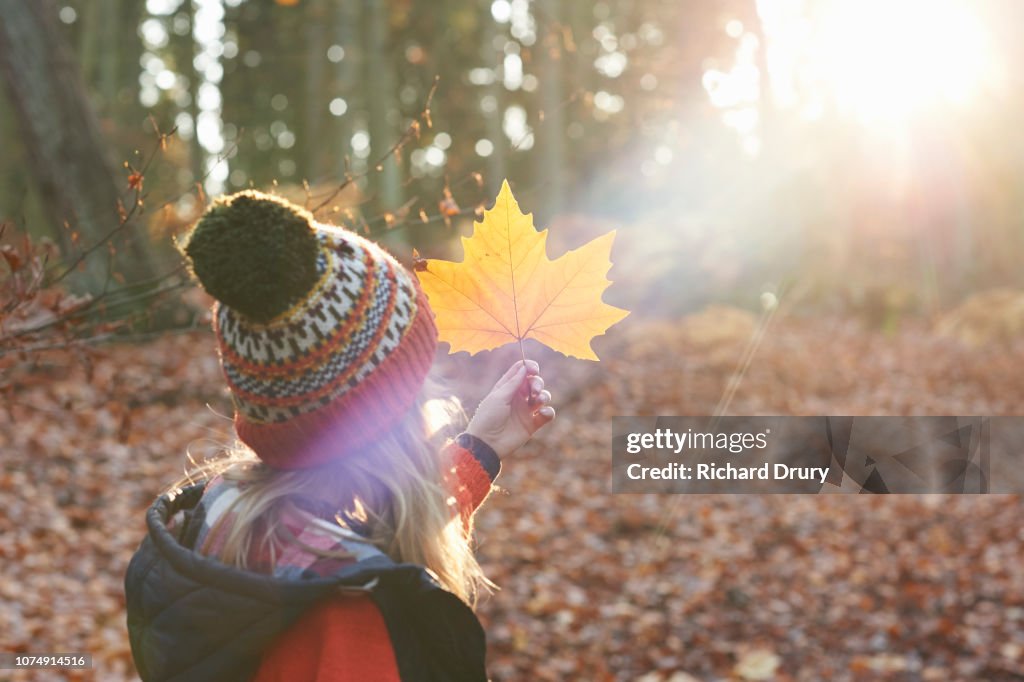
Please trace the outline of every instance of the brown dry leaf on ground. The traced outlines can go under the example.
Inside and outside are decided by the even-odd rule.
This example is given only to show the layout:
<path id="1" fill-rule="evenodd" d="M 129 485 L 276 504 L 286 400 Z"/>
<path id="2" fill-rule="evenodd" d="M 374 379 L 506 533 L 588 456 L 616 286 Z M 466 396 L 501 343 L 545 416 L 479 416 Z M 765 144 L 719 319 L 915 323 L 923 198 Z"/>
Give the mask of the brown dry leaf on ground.
<path id="1" fill-rule="evenodd" d="M 610 494 L 610 417 L 620 414 L 706 414 L 715 410 L 747 341 L 742 334 L 728 335 L 709 349 L 689 324 L 637 319 L 597 342 L 602 364 L 574 362 L 528 345 L 554 394 L 560 419 L 504 465 L 500 488 L 478 516 L 478 557 L 500 589 L 479 608 L 489 636 L 489 670 L 494 680 L 671 680 L 773 679 L 782 680 L 1014 680 L 1024 676 L 1024 572 L 1019 499 L 1011 496 L 670 496 Z M 85 651 L 93 654 L 95 670 L 76 673 L 2 671 L 2 680 L 135 680 L 124 623 L 123 573 L 144 531 L 143 512 L 154 496 L 183 472 L 186 448 L 201 456 L 230 441 L 230 408 L 209 334 L 163 338 L 145 346 L 101 348 L 93 356 L 91 378 L 75 359 L 60 354 L 0 361 L 0 649 L 11 651 Z M 971 348 L 913 327 L 891 337 L 866 332 L 846 321 L 780 319 L 767 332 L 728 408 L 732 414 L 1015 414 L 1024 402 L 1024 344 Z M 469 406 L 481 395 L 483 375 L 497 377 L 518 355 L 517 347 L 501 352 L 441 359 Z"/>

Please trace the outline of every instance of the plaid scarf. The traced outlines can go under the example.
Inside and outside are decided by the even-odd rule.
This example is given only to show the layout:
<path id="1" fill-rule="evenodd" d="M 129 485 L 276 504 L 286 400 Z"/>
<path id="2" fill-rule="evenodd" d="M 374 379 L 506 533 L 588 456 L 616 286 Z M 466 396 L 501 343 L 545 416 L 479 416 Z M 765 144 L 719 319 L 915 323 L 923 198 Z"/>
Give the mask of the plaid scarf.
<path id="1" fill-rule="evenodd" d="M 322 510 L 315 511 L 300 503 L 287 503 L 280 522 L 284 531 L 293 537 L 273 557 L 267 543 L 253 542 L 247 557 L 247 569 L 281 578 L 295 579 L 313 574 L 320 577 L 332 575 L 345 566 L 383 553 L 355 531 L 343 525 Z M 217 556 L 223 549 L 229 530 L 233 525 L 236 515 L 231 509 L 241 493 L 240 483 L 217 476 L 210 481 L 199 504 L 196 519 L 203 519 L 197 534 L 194 549 L 207 556 Z M 257 521 L 256 537 L 262 535 Z"/>

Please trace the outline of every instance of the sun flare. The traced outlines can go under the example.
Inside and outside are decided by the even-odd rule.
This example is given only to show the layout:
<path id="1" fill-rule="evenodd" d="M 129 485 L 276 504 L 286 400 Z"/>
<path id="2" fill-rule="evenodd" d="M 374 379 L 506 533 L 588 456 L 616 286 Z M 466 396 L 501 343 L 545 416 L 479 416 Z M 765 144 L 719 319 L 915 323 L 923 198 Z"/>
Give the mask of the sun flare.
<path id="1" fill-rule="evenodd" d="M 852 2 L 839 0 L 825 4 L 811 44 L 811 64 L 841 111 L 854 114 L 866 123 L 904 122 L 915 115 L 926 114 L 938 107 L 967 105 L 977 96 L 992 65 L 982 24 L 966 2 L 954 0 L 863 0 Z"/>

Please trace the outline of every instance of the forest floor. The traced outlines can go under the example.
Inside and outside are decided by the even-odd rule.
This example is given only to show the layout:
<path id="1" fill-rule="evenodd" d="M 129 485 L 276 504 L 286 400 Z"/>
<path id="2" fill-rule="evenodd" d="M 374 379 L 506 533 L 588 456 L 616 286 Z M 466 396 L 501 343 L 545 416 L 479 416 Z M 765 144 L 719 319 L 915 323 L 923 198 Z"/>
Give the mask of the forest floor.
<path id="1" fill-rule="evenodd" d="M 631 319 L 597 343 L 601 364 L 572 361 L 533 348 L 560 414 L 554 424 L 508 461 L 476 524 L 481 564 L 501 589 L 484 600 L 479 610 L 489 636 L 489 671 L 494 680 L 667 680 L 1024 680 L 1024 571 L 1020 500 L 1015 496 L 673 496 L 609 494 L 611 416 L 634 414 L 867 414 L 1012 415 L 1024 404 L 1024 345 L 1019 342 L 970 347 L 911 325 L 892 335 L 864 330 L 851 321 L 779 318 L 766 328 L 730 401 L 721 400 L 759 322 L 738 311 L 719 309 L 678 321 Z M 0 651 L 89 651 L 95 668 L 64 679 L 135 680 L 126 633 L 122 579 L 128 561 L 144 532 L 143 513 L 154 497 L 187 468 L 186 449 L 199 459 L 231 440 L 230 408 L 209 333 L 165 337 L 146 345 L 101 347 L 85 355 L 55 353 L 30 364 L 12 357 L 0 364 L 4 396 L 0 422 Z M 463 355 L 441 361 L 469 407 L 486 387 L 471 377 L 496 377 L 520 352 L 511 348 L 469 359 Z M 61 679 L 48 673 L 0 671 L 0 680 Z"/>

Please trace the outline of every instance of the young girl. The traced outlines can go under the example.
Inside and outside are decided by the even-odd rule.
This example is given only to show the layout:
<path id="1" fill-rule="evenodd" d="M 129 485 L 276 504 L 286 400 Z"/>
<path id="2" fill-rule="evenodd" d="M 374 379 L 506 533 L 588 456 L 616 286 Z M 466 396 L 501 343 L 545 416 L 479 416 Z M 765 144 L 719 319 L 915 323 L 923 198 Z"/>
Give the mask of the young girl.
<path id="1" fill-rule="evenodd" d="M 198 280 L 215 299 L 214 326 L 223 371 L 234 400 L 239 447 L 201 469 L 201 483 L 171 489 L 147 513 L 148 534 L 129 565 L 126 580 L 129 639 L 137 668 L 143 681 L 333 681 L 486 680 L 484 634 L 471 608 L 479 589 L 489 584 L 473 556 L 470 539 L 473 513 L 487 495 L 503 459 L 555 416 L 535 362 L 517 362 L 500 378 L 462 434 L 440 445 L 429 429 L 424 407 L 432 396 L 425 386 L 438 338 L 431 313 L 416 278 L 377 245 L 345 230 L 315 222 L 309 213 L 279 198 L 250 191 L 219 199 L 200 219 L 183 247 Z"/>

